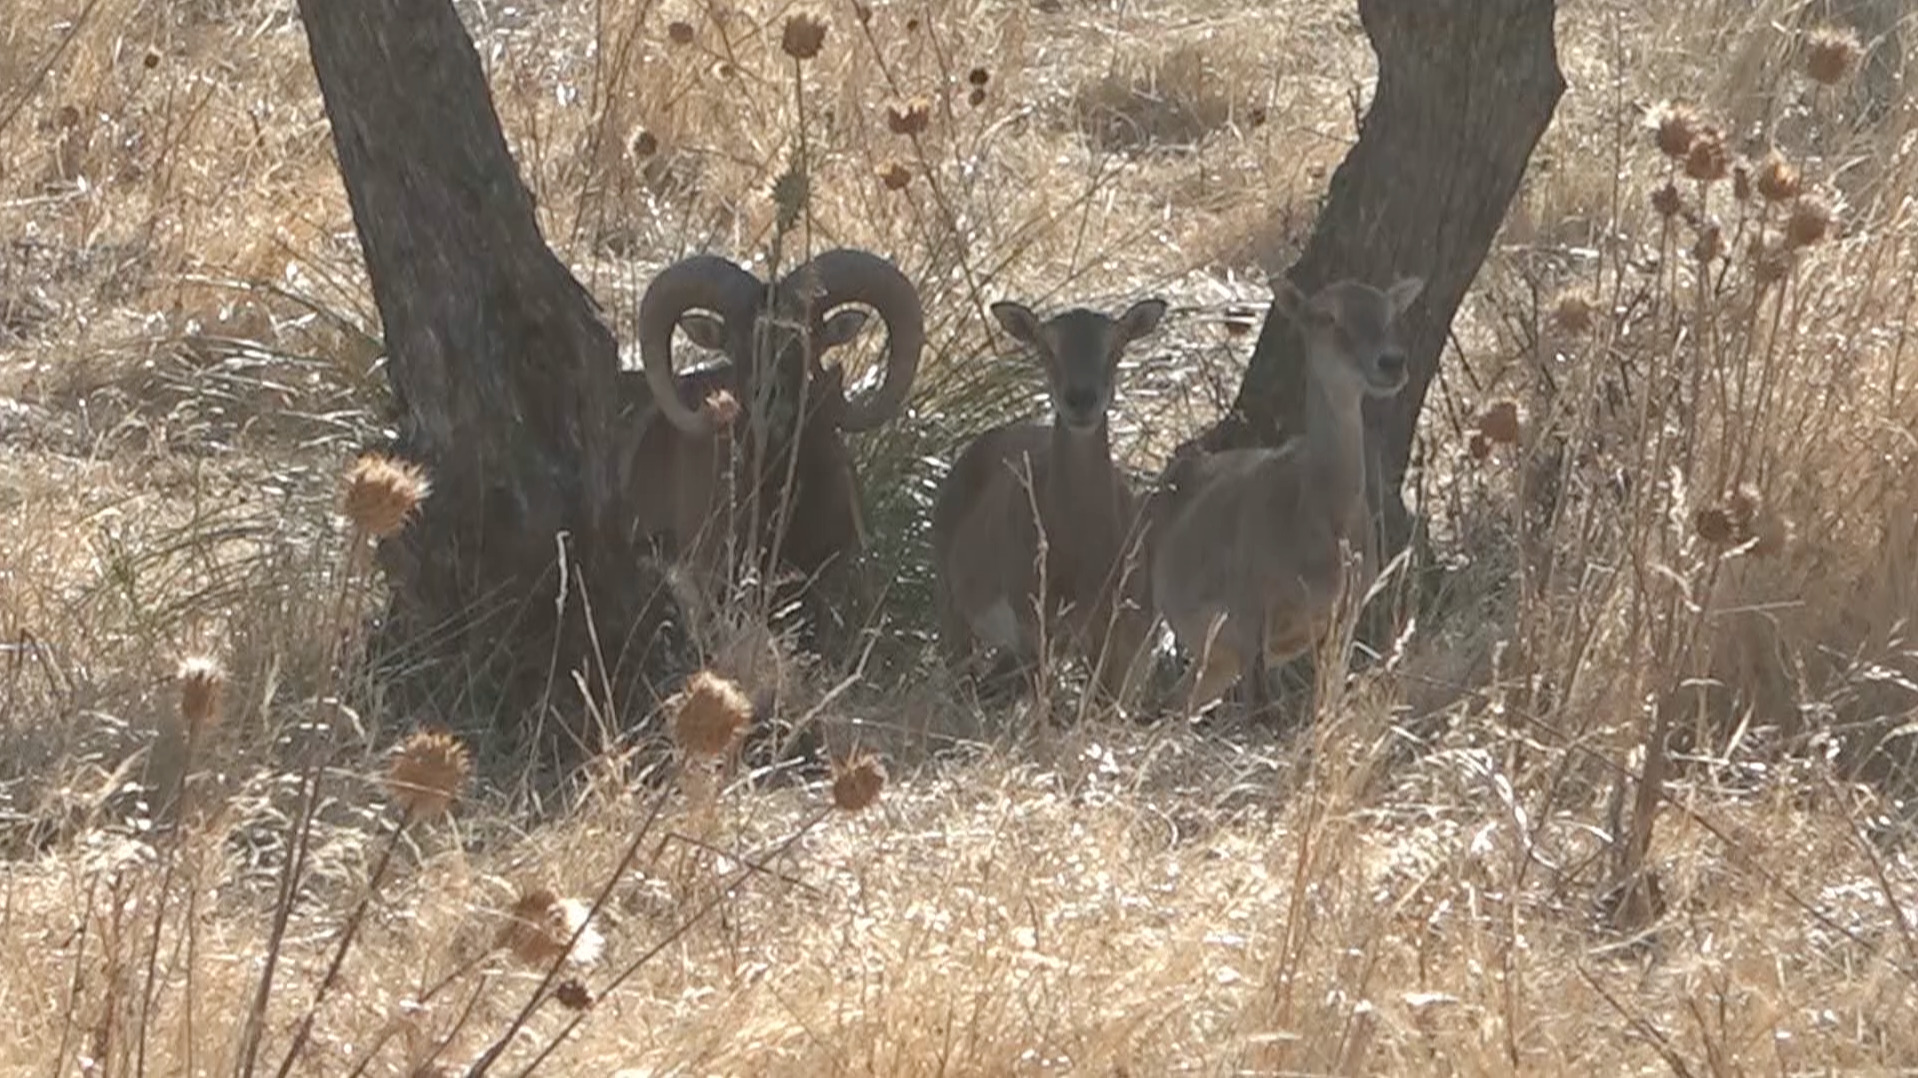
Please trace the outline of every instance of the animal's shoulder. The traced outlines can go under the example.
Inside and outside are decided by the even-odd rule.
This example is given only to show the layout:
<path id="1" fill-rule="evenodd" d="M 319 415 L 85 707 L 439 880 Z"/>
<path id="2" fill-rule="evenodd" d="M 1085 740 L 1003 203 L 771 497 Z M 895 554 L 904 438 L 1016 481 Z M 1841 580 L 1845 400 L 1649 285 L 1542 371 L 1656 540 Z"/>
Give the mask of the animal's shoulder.
<path id="1" fill-rule="evenodd" d="M 1174 458 L 1162 472 L 1154 493 L 1169 508 L 1188 504 L 1197 499 L 1232 492 L 1253 484 L 1265 486 L 1275 483 L 1295 482 L 1297 469 L 1290 464 L 1297 457 L 1292 443 L 1276 448 L 1245 448 L 1212 452 L 1192 451 Z"/>
<path id="2" fill-rule="evenodd" d="M 949 525 L 962 513 L 973 511 L 978 505 L 981 489 L 1011 475 L 1011 470 L 1021 458 L 1029 455 L 1036 468 L 1043 468 L 1047 428 L 1028 423 L 1011 423 L 992 429 L 977 437 L 955 458 L 941 487 L 934 511 L 935 530 Z"/>

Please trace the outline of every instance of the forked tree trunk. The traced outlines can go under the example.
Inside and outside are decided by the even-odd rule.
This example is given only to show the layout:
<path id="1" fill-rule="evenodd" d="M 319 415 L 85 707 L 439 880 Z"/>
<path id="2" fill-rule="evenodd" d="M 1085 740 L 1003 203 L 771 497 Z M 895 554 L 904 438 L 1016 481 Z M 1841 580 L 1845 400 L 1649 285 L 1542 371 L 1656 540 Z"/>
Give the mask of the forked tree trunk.
<path id="1" fill-rule="evenodd" d="M 383 639 L 399 646 L 414 685 L 432 686 L 434 711 L 493 711 L 501 721 L 518 722 L 550 685 L 557 699 L 577 701 L 570 674 L 583 666 L 596 692 L 620 655 L 642 656 L 658 624 L 658 576 L 643 569 L 630 548 L 606 450 L 620 382 L 616 344 L 590 296 L 548 247 L 501 130 L 476 51 L 449 0 L 298 0 L 384 333 L 389 377 L 400 411 L 397 452 L 429 467 L 434 489 L 416 523 L 380 548 L 393 599 Z M 596 640 L 583 630 L 582 596 L 594 613 Z"/>
<path id="2" fill-rule="evenodd" d="M 1378 59 L 1379 82 L 1356 143 L 1333 175 L 1322 211 L 1290 279 L 1306 293 L 1340 278 L 1354 277 L 1382 287 L 1400 276 L 1421 275 L 1428 283 L 1403 324 L 1410 371 L 1409 386 L 1394 399 L 1367 401 L 1368 481 L 1388 554 L 1402 548 L 1412 532 L 1401 489 L 1413 446 L 1415 427 L 1456 311 L 1483 262 L 1565 86 L 1555 55 L 1554 0 L 1358 0 L 1359 14 Z M 1194 441 L 1206 450 L 1275 443 L 1303 428 L 1303 344 L 1290 322 L 1275 310 L 1268 314 L 1231 414 Z"/>

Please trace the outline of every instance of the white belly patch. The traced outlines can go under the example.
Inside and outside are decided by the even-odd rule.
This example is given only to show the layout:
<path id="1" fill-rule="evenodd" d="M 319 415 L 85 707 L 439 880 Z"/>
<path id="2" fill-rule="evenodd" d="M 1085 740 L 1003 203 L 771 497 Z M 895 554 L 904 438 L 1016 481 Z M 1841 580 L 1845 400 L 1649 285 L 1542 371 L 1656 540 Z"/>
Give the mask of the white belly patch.
<path id="1" fill-rule="evenodd" d="M 990 646 L 1013 651 L 1022 651 L 1022 637 L 1018 620 L 1010 603 L 1002 598 L 971 618 L 971 627 L 974 634 L 980 641 Z"/>

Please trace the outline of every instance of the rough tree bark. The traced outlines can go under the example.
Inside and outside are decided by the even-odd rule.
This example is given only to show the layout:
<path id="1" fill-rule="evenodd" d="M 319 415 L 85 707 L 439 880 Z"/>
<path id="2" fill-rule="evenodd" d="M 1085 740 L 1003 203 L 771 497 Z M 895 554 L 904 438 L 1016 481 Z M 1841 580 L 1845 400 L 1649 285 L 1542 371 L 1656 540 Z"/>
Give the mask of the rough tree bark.
<path id="1" fill-rule="evenodd" d="M 1555 0 L 1357 0 L 1360 17 L 1378 59 L 1378 85 L 1356 143 L 1332 177 L 1323 207 L 1302 256 L 1287 274 L 1306 293 L 1346 276 L 1383 286 L 1399 276 L 1423 275 L 1428 283 L 1404 323 L 1410 373 L 1409 386 L 1394 399 L 1367 401 L 1369 484 L 1378 510 L 1386 556 L 1402 548 L 1412 532 L 1401 490 L 1419 416 L 1455 314 L 1485 257 L 1565 86 L 1557 61 L 1554 33 Z M 1276 444 L 1303 427 L 1303 344 L 1289 322 L 1275 310 L 1268 313 L 1234 406 L 1225 418 L 1193 441 L 1204 450 Z"/>
<path id="2" fill-rule="evenodd" d="M 415 525 L 381 546 L 380 558 L 394 595 L 383 638 L 403 648 L 414 686 L 431 686 L 431 699 L 414 702 L 446 714 L 493 710 L 498 721 L 515 725 L 547 689 L 570 694 L 569 672 L 585 664 L 592 687 L 628 684 L 618 657 L 643 655 L 661 622 L 659 577 L 644 570 L 627 541 L 606 448 L 620 389 L 616 345 L 592 298 L 548 247 L 500 127 L 476 51 L 449 0 L 299 0 L 298 4 L 384 332 L 388 374 L 400 414 L 396 452 L 429 466 L 434 489 Z M 592 610 L 597 633 L 585 633 L 581 595 Z"/>

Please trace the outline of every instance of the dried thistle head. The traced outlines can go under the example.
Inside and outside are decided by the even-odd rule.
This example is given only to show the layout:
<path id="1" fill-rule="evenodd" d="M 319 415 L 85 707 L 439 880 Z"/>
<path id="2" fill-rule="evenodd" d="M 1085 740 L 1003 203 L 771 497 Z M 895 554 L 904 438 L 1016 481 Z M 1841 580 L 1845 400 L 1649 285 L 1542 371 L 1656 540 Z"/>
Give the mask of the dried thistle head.
<path id="1" fill-rule="evenodd" d="M 1655 191 L 1651 197 L 1651 204 L 1660 217 L 1670 219 L 1680 214 L 1683 209 L 1683 198 L 1676 185 L 1668 181 Z"/>
<path id="2" fill-rule="evenodd" d="M 1506 399 L 1492 403 L 1481 413 L 1476 422 L 1477 431 L 1490 442 L 1495 444 L 1518 445 L 1521 435 L 1521 427 L 1518 405 L 1514 400 Z"/>
<path id="3" fill-rule="evenodd" d="M 781 50 L 799 62 L 816 57 L 822 49 L 828 26 L 824 19 L 809 13 L 802 12 L 790 16 L 785 20 L 781 40 Z"/>
<path id="4" fill-rule="evenodd" d="M 180 714 L 190 737 L 198 738 L 218 723 L 221 713 L 222 696 L 226 681 L 225 672 L 217 661 L 208 657 L 196 656 L 188 658 L 181 663 L 177 673 L 180 690 Z"/>
<path id="5" fill-rule="evenodd" d="M 1685 158 L 1702 126 L 1695 110 L 1685 104 L 1669 103 L 1655 114 L 1655 140 L 1660 151 L 1668 157 L 1675 159 Z"/>
<path id="6" fill-rule="evenodd" d="M 1482 461 L 1489 457 L 1492 449 L 1490 440 L 1481 432 L 1473 431 L 1467 440 L 1467 450 L 1472 459 Z"/>
<path id="7" fill-rule="evenodd" d="M 1767 556 L 1781 552 L 1789 540 L 1789 527 L 1780 515 L 1770 508 L 1755 487 L 1745 484 L 1732 491 L 1718 504 L 1701 508 L 1694 512 L 1693 523 L 1695 534 L 1708 544 L 1720 547 L 1742 547 L 1755 556 Z"/>
<path id="8" fill-rule="evenodd" d="M 592 993 L 583 982 L 576 978 L 569 978 L 556 985 L 553 997 L 563 1006 L 572 1011 L 584 1011 L 590 1008 L 594 1001 Z"/>
<path id="9" fill-rule="evenodd" d="M 385 784 L 390 796 L 409 819 L 425 821 L 441 816 L 461 794 L 471 773 L 471 759 L 464 745 L 452 733 L 436 729 L 423 729 L 413 734 L 396 749 L 389 763 Z"/>
<path id="10" fill-rule="evenodd" d="M 587 923 L 590 907 L 580 900 L 561 897 L 549 887 L 537 887 L 521 893 L 507 913 L 507 918 L 495 938 L 495 946 L 507 949 L 521 962 L 534 967 L 549 966 L 564 954 L 569 963 L 578 966 L 590 965 L 598 960 L 605 944 L 602 935 Z"/>
<path id="11" fill-rule="evenodd" d="M 676 20 L 668 23 L 666 28 L 669 41 L 676 45 L 690 45 L 695 39 L 695 29 L 691 23 L 681 20 Z"/>
<path id="12" fill-rule="evenodd" d="M 776 210 L 777 227 L 783 232 L 793 228 L 810 201 L 810 180 L 808 175 L 796 162 L 776 179 L 771 193 Z"/>
<path id="13" fill-rule="evenodd" d="M 1569 336 L 1581 336 L 1591 331 L 1596 323 L 1598 306 L 1591 293 L 1581 290 L 1569 290 L 1559 294 L 1553 303 L 1549 318 L 1552 325 L 1559 331 Z"/>
<path id="14" fill-rule="evenodd" d="M 967 101 L 970 107 L 977 108 L 983 105 L 987 99 L 987 90 L 983 87 L 974 87 L 968 92 Z"/>
<path id="15" fill-rule="evenodd" d="M 661 146 L 657 136 L 645 128 L 635 128 L 628 138 L 627 149 L 629 156 L 636 160 L 645 160 L 656 154 Z"/>
<path id="16" fill-rule="evenodd" d="M 1808 247 L 1822 241 L 1828 235 L 1833 219 L 1831 207 L 1817 196 L 1803 195 L 1795 200 L 1785 223 L 1785 237 L 1787 246 L 1798 248 Z"/>
<path id="17" fill-rule="evenodd" d="M 1747 485 L 1734 491 L 1718 504 L 1700 508 L 1693 513 L 1694 534 L 1707 543 L 1716 546 L 1733 546 L 1743 544 L 1751 539 L 1760 504 L 1756 491 Z"/>
<path id="18" fill-rule="evenodd" d="M 1832 26 L 1823 26 L 1813 30 L 1807 35 L 1805 65 L 1806 75 L 1822 85 L 1832 85 L 1841 81 L 1850 74 L 1863 54 L 1863 47 L 1856 30 Z"/>
<path id="19" fill-rule="evenodd" d="M 1798 197 L 1801 191 L 1801 177 L 1798 169 L 1787 161 L 1777 150 L 1772 150 L 1760 163 L 1757 170 L 1756 187 L 1759 194 L 1768 202 L 1783 202 Z"/>
<path id="20" fill-rule="evenodd" d="M 930 124 L 932 103 L 924 97 L 915 97 L 904 103 L 889 105 L 887 112 L 887 125 L 892 133 L 904 136 L 915 136 L 927 130 Z"/>
<path id="21" fill-rule="evenodd" d="M 976 66 L 968 72 L 968 81 L 971 86 L 982 88 L 990 82 L 990 70 L 983 66 Z"/>
<path id="22" fill-rule="evenodd" d="M 750 697 L 735 683 L 706 669 L 693 674 L 688 680 L 685 689 L 669 703 L 673 710 L 672 733 L 678 748 L 689 757 L 716 758 L 729 752 L 752 720 L 754 709 Z"/>
<path id="23" fill-rule="evenodd" d="M 348 471 L 344 512 L 358 531 L 377 538 L 387 538 L 401 531 L 430 491 L 430 483 L 423 469 L 416 464 L 374 452 L 361 455 Z"/>
<path id="24" fill-rule="evenodd" d="M 904 189 L 910 184 L 913 174 L 909 167 L 898 161 L 888 161 L 877 167 L 876 173 L 886 189 L 895 191 Z"/>
<path id="25" fill-rule="evenodd" d="M 1726 546 L 1733 545 L 1736 532 L 1731 516 L 1725 508 L 1718 506 L 1709 506 L 1697 509 L 1693 516 L 1694 533 L 1703 541 L 1714 546 Z"/>
<path id="26" fill-rule="evenodd" d="M 1684 158 L 1683 170 L 1688 177 L 1706 183 L 1721 181 L 1730 173 L 1731 155 L 1722 133 L 1714 127 L 1703 127 L 1695 136 Z"/>
<path id="27" fill-rule="evenodd" d="M 876 802 L 887 780 L 886 773 L 874 754 L 857 752 L 833 764 L 832 800 L 836 808 L 850 812 L 856 812 L 864 809 Z"/>

